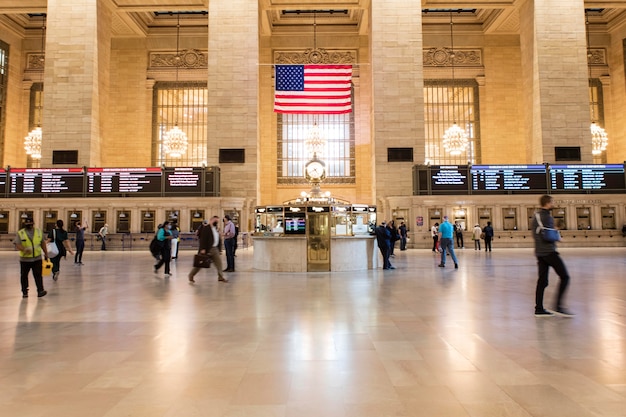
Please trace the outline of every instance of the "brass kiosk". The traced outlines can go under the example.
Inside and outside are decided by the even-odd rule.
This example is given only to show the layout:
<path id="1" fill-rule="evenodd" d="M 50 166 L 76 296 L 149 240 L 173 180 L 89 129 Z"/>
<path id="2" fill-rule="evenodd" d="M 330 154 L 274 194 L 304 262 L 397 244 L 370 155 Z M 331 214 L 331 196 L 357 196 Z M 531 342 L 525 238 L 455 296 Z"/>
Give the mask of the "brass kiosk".
<path id="1" fill-rule="evenodd" d="M 377 268 L 378 262 L 375 239 L 373 233 L 376 223 L 376 206 L 352 204 L 325 197 L 320 199 L 302 198 L 287 202 L 281 206 L 256 207 L 255 212 L 254 255 L 254 269 L 290 272 L 317 272 L 363 270 Z"/>

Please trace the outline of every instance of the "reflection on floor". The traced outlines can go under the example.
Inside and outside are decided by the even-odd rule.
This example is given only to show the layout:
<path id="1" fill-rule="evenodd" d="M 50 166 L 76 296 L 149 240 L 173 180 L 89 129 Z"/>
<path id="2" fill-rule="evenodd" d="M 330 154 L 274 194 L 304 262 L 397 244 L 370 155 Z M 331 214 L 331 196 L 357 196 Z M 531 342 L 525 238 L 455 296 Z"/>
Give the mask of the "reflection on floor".
<path id="1" fill-rule="evenodd" d="M 7 417 L 235 416 L 262 417 L 467 417 L 618 417 L 626 414 L 626 248 L 563 249 L 562 254 L 573 278 L 566 302 L 577 317 L 534 318 L 533 311 L 536 268 L 531 249 L 494 249 L 492 253 L 457 248 L 461 268 L 438 268 L 439 259 L 429 250 L 397 251 L 392 261 L 397 270 L 306 274 L 253 272 L 251 248 L 237 252 L 237 272 L 228 274 L 230 283 L 219 283 L 214 269 L 199 272 L 193 285 L 187 279 L 193 252 L 183 252 L 173 267 L 171 279 L 154 273 L 148 252 L 86 252 L 83 267 L 64 260 L 58 283 L 46 278 L 47 296 L 37 299 L 33 283 L 29 299 L 21 299 L 17 252 L 0 252 L 0 347 L 0 416 Z M 552 273 L 545 300 L 552 301 L 557 280 Z"/>

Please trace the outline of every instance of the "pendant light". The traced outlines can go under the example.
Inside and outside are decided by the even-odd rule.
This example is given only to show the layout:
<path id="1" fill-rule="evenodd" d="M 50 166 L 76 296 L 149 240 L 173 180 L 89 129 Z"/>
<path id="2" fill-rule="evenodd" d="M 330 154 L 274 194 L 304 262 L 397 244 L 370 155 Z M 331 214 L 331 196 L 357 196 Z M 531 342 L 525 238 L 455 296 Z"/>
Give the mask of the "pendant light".
<path id="1" fill-rule="evenodd" d="M 179 158 L 186 153 L 188 145 L 188 139 L 186 134 L 178 126 L 178 108 L 174 109 L 175 115 L 175 120 L 174 127 L 164 134 L 162 147 L 166 155 L 172 158 Z M 176 69 L 176 79 L 174 91 L 177 96 L 180 94 L 179 81 L 179 68 L 182 64 L 179 48 L 180 34 L 180 12 L 177 15 L 177 27 L 176 50 L 176 56 L 174 62 Z"/>
<path id="2" fill-rule="evenodd" d="M 450 13 L 450 37 L 451 41 L 450 58 L 452 74 L 452 109 L 454 120 L 453 125 L 447 129 L 444 134 L 442 143 L 444 148 L 450 155 L 455 156 L 461 155 L 467 148 L 469 143 L 468 136 L 464 129 L 457 125 L 458 110 L 456 104 L 456 97 L 455 65 L 454 40 L 452 10 Z"/>

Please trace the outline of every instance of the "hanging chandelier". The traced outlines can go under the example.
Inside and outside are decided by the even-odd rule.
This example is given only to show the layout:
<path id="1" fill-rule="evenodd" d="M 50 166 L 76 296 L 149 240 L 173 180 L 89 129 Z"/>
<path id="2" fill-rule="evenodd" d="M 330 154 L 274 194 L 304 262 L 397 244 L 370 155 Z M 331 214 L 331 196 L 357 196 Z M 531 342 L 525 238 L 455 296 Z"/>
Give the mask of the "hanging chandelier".
<path id="1" fill-rule="evenodd" d="M 591 82 L 592 76 L 590 63 L 592 55 L 590 43 L 589 18 L 587 10 L 585 11 L 586 23 L 587 45 L 587 51 L 589 74 L 589 80 L 591 91 L 591 122 L 590 129 L 592 140 L 592 155 L 599 156 L 606 150 L 608 143 L 608 136 L 604 128 L 598 125 L 595 120 L 595 109 L 596 101 L 594 93 L 595 89 Z"/>
<path id="2" fill-rule="evenodd" d="M 27 154 L 34 160 L 40 160 L 42 156 L 41 153 L 42 141 L 41 116 L 42 108 L 41 103 L 43 99 L 43 79 L 42 74 L 44 70 L 45 42 L 45 28 L 46 30 L 45 22 L 46 16 L 44 15 L 43 17 L 41 47 L 41 67 L 40 80 L 42 87 L 38 99 L 39 103 L 37 111 L 37 126 L 32 130 L 29 133 L 24 139 L 24 148 Z"/>
<path id="3" fill-rule="evenodd" d="M 316 120 L 314 123 L 310 130 L 307 132 L 307 136 L 305 140 L 305 147 L 308 153 L 314 157 L 322 154 L 326 144 L 326 141 Z"/>
<path id="4" fill-rule="evenodd" d="M 24 148 L 26 152 L 32 159 L 36 160 L 40 160 L 41 158 L 42 131 L 41 127 L 38 126 L 31 131 L 24 139 Z"/>
<path id="5" fill-rule="evenodd" d="M 173 128 L 164 134 L 162 143 L 163 149 L 166 155 L 172 158 L 179 158 L 186 153 L 188 144 L 187 134 L 178 127 L 177 113 L 176 115 L 176 120 Z M 176 67 L 176 83 L 175 85 L 177 94 L 181 92 L 178 89 L 178 75 L 179 67 L 182 63 L 179 50 L 180 26 L 180 12 L 177 16 L 177 30 L 176 53 L 174 64 Z"/>
<path id="6" fill-rule="evenodd" d="M 442 143 L 444 148 L 450 155 L 455 156 L 460 155 L 466 151 L 469 144 L 469 138 L 467 133 L 455 121 L 452 126 L 447 129 L 444 134 Z M 450 12 L 450 37 L 451 41 L 450 58 L 452 73 L 452 109 L 454 118 L 458 117 L 455 97 L 456 93 L 455 91 L 456 87 L 454 67 L 455 63 L 453 25 L 452 12 Z"/>

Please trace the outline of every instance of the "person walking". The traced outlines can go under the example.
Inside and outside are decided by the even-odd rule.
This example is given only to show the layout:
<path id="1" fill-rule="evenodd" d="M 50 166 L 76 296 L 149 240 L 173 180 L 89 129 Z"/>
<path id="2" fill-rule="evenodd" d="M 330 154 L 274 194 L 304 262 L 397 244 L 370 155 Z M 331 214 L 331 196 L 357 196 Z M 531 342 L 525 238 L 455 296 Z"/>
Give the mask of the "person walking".
<path id="1" fill-rule="evenodd" d="M 47 237 L 49 242 L 54 242 L 58 248 L 59 252 L 58 255 L 50 259 L 53 265 L 52 270 L 53 276 L 53 280 L 57 282 L 60 272 L 60 264 L 61 258 L 65 258 L 68 252 L 73 255 L 74 253 L 71 248 L 67 230 L 63 230 L 64 223 L 60 218 L 56 223 L 56 228 L 49 232 Z"/>
<path id="2" fill-rule="evenodd" d="M 562 316 L 569 317 L 575 315 L 564 307 L 564 297 L 570 281 L 570 277 L 564 263 L 556 249 L 556 242 L 548 241 L 544 240 L 540 229 L 543 227 L 548 228 L 554 228 L 554 219 L 550 212 L 553 206 L 553 198 L 549 195 L 543 195 L 539 201 L 541 208 L 535 215 L 532 223 L 532 227 L 535 246 L 535 255 L 537 259 L 538 271 L 538 277 L 535 296 L 535 317 L 549 317 L 555 314 Z M 555 304 L 555 308 L 552 312 L 544 309 L 543 301 L 545 288 L 548 286 L 549 267 L 554 269 L 560 280 L 560 284 L 556 295 Z"/>
<path id="3" fill-rule="evenodd" d="M 488 221 L 483 231 L 484 233 L 485 247 L 485 251 L 487 251 L 491 252 L 492 248 L 492 242 L 494 235 L 494 231 L 491 225 L 491 221 Z"/>
<path id="4" fill-rule="evenodd" d="M 446 259 L 446 252 L 449 251 L 451 257 L 454 262 L 455 269 L 458 269 L 458 261 L 455 254 L 454 249 L 453 234 L 454 228 L 452 224 L 448 221 L 448 216 L 444 216 L 443 221 L 439 227 L 439 232 L 441 235 L 440 244 L 441 250 L 441 261 L 438 267 L 445 267 Z"/>
<path id="5" fill-rule="evenodd" d="M 108 224 L 103 224 L 105 225 L 99 229 L 98 235 L 100 238 L 102 243 L 101 245 L 101 249 L 102 251 L 106 251 L 106 237 L 108 233 Z"/>
<path id="6" fill-rule="evenodd" d="M 171 259 L 175 261 L 178 257 L 178 254 L 180 238 L 180 228 L 178 227 L 178 223 L 175 218 L 171 223 L 171 231 L 172 235 L 171 244 Z"/>
<path id="7" fill-rule="evenodd" d="M 432 251 L 434 252 L 438 252 L 439 248 L 439 236 L 438 234 L 439 224 L 437 221 L 431 228 L 431 235 L 433 240 L 433 244 Z"/>
<path id="8" fill-rule="evenodd" d="M 231 219 L 230 215 L 224 215 L 224 245 L 226 253 L 227 267 L 223 272 L 235 272 L 235 261 L 234 256 L 235 252 L 235 226 Z"/>
<path id="9" fill-rule="evenodd" d="M 42 230 L 34 227 L 33 217 L 27 217 L 24 221 L 23 228 L 18 231 L 14 241 L 15 248 L 19 251 L 20 263 L 20 275 L 22 298 L 28 298 L 29 283 L 28 274 L 32 270 L 37 290 L 37 297 L 44 297 L 47 293 L 44 288 L 42 273 L 42 252 L 46 260 L 48 260 L 48 255 L 46 245 L 43 238 L 43 234 Z"/>
<path id="10" fill-rule="evenodd" d="M 80 221 L 75 223 L 75 230 L 76 238 L 75 243 L 76 247 L 76 251 L 74 259 L 74 264 L 80 266 L 84 265 L 82 262 L 82 256 L 84 251 L 85 245 L 85 232 L 88 227 L 87 223 L 81 223 Z"/>
<path id="11" fill-rule="evenodd" d="M 375 230 L 376 237 L 378 246 L 383 258 L 383 270 L 396 269 L 390 263 L 390 255 L 391 233 L 387 227 L 386 222 L 383 221 Z"/>
<path id="12" fill-rule="evenodd" d="M 408 237 L 407 232 L 407 228 L 405 222 L 402 221 L 398 229 L 399 230 L 400 240 L 400 248 L 401 252 L 406 250 L 407 239 Z"/>
<path id="13" fill-rule="evenodd" d="M 171 225 L 169 221 L 165 221 L 162 227 L 158 229 L 156 238 L 160 247 L 160 254 L 161 256 L 157 264 L 154 265 L 154 273 L 157 273 L 161 266 L 165 265 L 164 270 L 164 277 L 167 278 L 171 276 L 170 270 L 171 252 L 171 241 L 173 237 L 171 231 Z"/>
<path id="14" fill-rule="evenodd" d="M 223 282 L 228 282 L 229 280 L 224 277 L 222 269 L 221 254 L 222 250 L 221 241 L 218 229 L 219 217 L 214 215 L 211 219 L 209 224 L 205 223 L 198 229 L 199 245 L 198 254 L 208 254 L 218 273 L 218 281 Z M 201 268 L 197 267 L 193 267 L 188 276 L 189 282 L 193 283 L 195 282 L 194 278 Z"/>
<path id="15" fill-rule="evenodd" d="M 481 250 L 481 241 L 480 243 L 481 238 L 482 230 L 479 225 L 480 224 L 476 224 L 474 228 L 472 233 L 472 237 L 474 242 L 475 250 Z"/>

